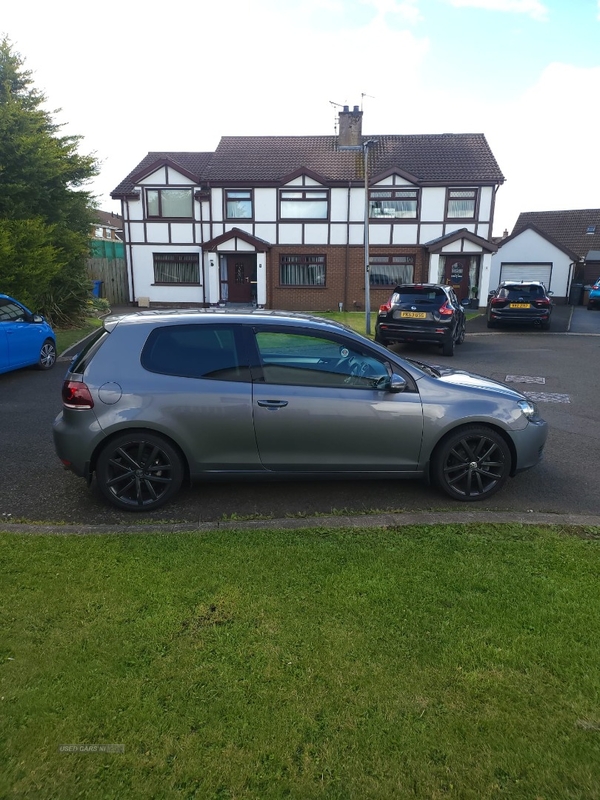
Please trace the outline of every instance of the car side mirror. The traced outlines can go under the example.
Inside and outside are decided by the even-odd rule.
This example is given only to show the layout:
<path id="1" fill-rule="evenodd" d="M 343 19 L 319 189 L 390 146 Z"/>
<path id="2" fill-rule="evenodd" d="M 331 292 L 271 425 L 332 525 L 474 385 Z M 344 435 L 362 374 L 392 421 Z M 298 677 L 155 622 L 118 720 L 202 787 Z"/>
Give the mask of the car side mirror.
<path id="1" fill-rule="evenodd" d="M 407 385 L 407 381 L 401 376 L 393 372 L 389 380 L 388 391 L 392 393 L 401 393 L 406 389 Z"/>
<path id="2" fill-rule="evenodd" d="M 34 323 L 40 323 L 44 322 L 44 317 L 38 314 L 33 314 L 31 320 Z"/>

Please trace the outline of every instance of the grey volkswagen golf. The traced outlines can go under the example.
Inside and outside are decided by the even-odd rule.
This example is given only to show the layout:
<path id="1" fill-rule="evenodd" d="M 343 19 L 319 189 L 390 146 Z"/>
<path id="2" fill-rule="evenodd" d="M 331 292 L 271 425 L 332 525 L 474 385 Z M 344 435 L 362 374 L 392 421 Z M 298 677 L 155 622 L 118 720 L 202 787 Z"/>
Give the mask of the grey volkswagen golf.
<path id="1" fill-rule="evenodd" d="M 309 315 L 269 311 L 204 310 L 148 311 L 106 318 L 103 327 L 71 363 L 62 388 L 63 409 L 52 426 L 56 450 L 64 466 L 90 483 L 94 474 L 103 497 L 122 510 L 141 511 L 154 510 L 174 497 L 184 481 L 221 477 L 426 478 L 455 500 L 474 501 L 492 496 L 509 478 L 540 461 L 548 430 L 535 405 L 520 392 L 488 378 L 403 358 L 342 325 Z"/>

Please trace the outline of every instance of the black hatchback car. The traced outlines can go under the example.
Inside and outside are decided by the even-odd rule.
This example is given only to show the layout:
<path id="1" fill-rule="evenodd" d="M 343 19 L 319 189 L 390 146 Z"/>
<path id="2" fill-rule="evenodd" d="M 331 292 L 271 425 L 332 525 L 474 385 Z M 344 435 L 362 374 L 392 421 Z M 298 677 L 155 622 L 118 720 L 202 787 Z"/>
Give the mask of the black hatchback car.
<path id="1" fill-rule="evenodd" d="M 404 284 L 396 286 L 388 302 L 380 307 L 375 332 L 375 341 L 386 346 L 396 343 L 419 342 L 437 343 L 441 348 L 444 356 L 454 356 L 454 346 L 462 344 L 465 336 L 465 313 L 452 287 L 440 284 Z"/>
<path id="2" fill-rule="evenodd" d="M 549 329 L 552 309 L 551 293 L 547 291 L 543 283 L 534 281 L 506 281 L 501 283 L 497 289 L 488 296 L 487 317 L 487 327 L 492 328 L 503 323 L 532 324 L 543 329 Z"/>

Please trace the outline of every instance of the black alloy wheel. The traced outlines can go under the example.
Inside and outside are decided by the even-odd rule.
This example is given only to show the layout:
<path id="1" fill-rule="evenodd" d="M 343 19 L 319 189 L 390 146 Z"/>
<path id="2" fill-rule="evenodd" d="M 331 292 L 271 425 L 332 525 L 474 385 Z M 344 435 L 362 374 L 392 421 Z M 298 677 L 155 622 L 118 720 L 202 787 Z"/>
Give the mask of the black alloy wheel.
<path id="1" fill-rule="evenodd" d="M 463 322 L 460 328 L 456 342 L 457 345 L 461 345 L 464 342 L 466 333 L 465 323 Z"/>
<path id="2" fill-rule="evenodd" d="M 133 431 L 110 441 L 101 452 L 98 458 L 96 469 L 96 477 L 99 489 L 108 500 L 118 508 L 130 511 L 150 511 L 162 506 L 176 494 L 182 484 L 184 473 L 182 459 L 177 450 L 165 439 L 159 435 Z"/>
<path id="3" fill-rule="evenodd" d="M 471 425 L 463 428 L 448 436 L 438 447 L 432 459 L 432 476 L 436 484 L 448 495 L 456 500 L 467 501 L 482 500 L 495 494 L 505 483 L 509 476 L 511 468 L 511 455 L 508 446 L 501 435 L 486 426 Z"/>
<path id="4" fill-rule="evenodd" d="M 40 350 L 38 361 L 36 365 L 39 370 L 48 370 L 52 368 L 56 361 L 56 348 L 54 342 L 50 339 L 44 340 L 44 342 Z"/>

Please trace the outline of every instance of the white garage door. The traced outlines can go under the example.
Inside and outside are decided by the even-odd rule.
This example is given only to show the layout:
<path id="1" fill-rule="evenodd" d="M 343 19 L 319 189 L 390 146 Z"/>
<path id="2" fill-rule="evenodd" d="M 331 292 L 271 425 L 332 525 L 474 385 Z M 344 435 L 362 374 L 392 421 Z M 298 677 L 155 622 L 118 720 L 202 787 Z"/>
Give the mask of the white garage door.
<path id="1" fill-rule="evenodd" d="M 500 281 L 514 280 L 523 281 L 539 281 L 543 283 L 547 289 L 549 289 L 552 269 L 552 264 L 542 264 L 538 263 L 534 264 L 520 263 L 505 263 L 501 265 Z"/>

